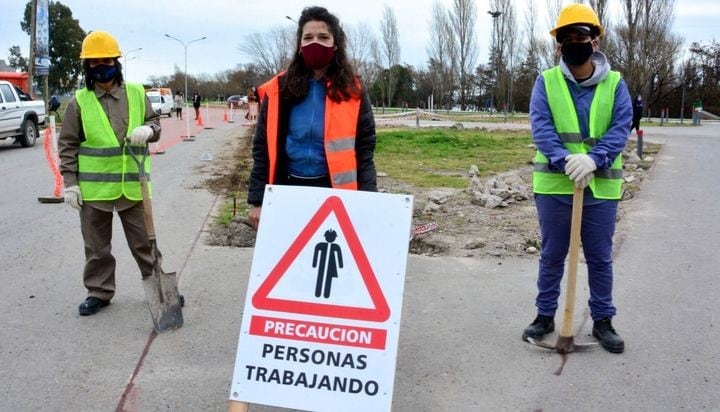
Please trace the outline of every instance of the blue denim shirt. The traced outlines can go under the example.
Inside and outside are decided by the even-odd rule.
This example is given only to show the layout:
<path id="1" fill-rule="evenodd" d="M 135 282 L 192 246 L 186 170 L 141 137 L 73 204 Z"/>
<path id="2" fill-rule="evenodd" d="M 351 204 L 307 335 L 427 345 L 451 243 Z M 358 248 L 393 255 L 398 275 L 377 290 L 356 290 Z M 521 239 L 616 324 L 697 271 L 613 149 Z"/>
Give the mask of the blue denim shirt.
<path id="1" fill-rule="evenodd" d="M 302 177 L 315 177 L 327 175 L 328 171 L 324 145 L 324 123 L 326 88 L 323 82 L 310 78 L 308 88 L 308 93 L 304 100 L 293 106 L 290 112 L 288 131 L 286 142 L 286 153 L 288 160 L 288 172 L 292 175 Z"/>

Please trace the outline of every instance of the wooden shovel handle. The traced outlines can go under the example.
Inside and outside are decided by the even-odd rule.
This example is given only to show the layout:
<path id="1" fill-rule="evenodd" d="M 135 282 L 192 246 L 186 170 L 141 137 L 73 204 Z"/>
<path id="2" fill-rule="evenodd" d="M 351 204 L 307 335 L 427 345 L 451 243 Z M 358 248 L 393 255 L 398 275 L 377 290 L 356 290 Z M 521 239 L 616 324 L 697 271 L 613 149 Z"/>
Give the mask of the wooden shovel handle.
<path id="1" fill-rule="evenodd" d="M 584 190 L 576 187 L 575 186 L 573 194 L 572 216 L 570 234 L 570 241 L 568 257 L 568 271 L 566 289 L 566 298 L 562 328 L 560 334 L 563 337 L 570 337 L 574 335 L 572 329 L 574 316 L 575 298 L 579 253 L 581 228 L 582 220 Z"/>
<path id="2" fill-rule="evenodd" d="M 137 165 L 141 190 L 145 224 L 148 235 L 148 238 L 151 242 L 156 240 L 156 237 L 152 212 L 152 205 L 149 193 L 147 176 L 145 173 L 144 165 L 150 149 L 147 146 L 143 147 L 143 153 L 136 155 L 127 138 L 124 143 L 123 147 L 131 158 L 134 160 Z"/>
<path id="3" fill-rule="evenodd" d="M 245 402 L 230 400 L 228 406 L 228 412 L 247 412 L 249 408 L 249 404 Z"/>
<path id="4" fill-rule="evenodd" d="M 149 195 L 147 178 L 144 174 L 139 177 L 142 195 L 142 200 L 144 212 L 144 216 L 145 224 L 149 240 L 152 241 L 156 240 L 152 209 L 152 203 Z"/>

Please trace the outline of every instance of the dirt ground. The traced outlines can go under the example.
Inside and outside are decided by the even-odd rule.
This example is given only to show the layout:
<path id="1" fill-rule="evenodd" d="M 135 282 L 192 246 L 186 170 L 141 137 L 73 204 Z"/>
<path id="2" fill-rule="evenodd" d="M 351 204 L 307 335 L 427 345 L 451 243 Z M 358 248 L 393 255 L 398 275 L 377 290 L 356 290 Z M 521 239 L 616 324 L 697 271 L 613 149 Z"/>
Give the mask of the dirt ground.
<path id="1" fill-rule="evenodd" d="M 499 207 L 489 208 L 478 205 L 469 190 L 441 188 L 426 189 L 414 187 L 386 176 L 378 169 L 378 187 L 380 192 L 413 194 L 415 199 L 413 222 L 414 231 L 410 244 L 410 253 L 437 256 L 474 257 L 516 257 L 537 258 L 540 240 L 536 211 L 532 195 L 522 196 Z M 247 226 L 243 208 L 247 189 L 247 180 L 251 163 L 249 130 L 238 129 L 233 139 L 235 148 L 224 158 L 217 159 L 206 185 L 212 192 L 226 195 L 231 203 L 234 194 L 237 204 L 241 205 L 228 224 L 218 224 L 219 219 L 210 227 L 208 244 L 239 247 L 253 247 L 256 233 Z M 634 140 L 630 140 L 624 154 L 626 162 L 624 193 L 619 209 L 618 222 L 632 205 L 632 200 L 640 189 L 660 147 L 646 144 L 644 160 L 636 161 L 627 158 L 635 149 Z M 532 169 L 530 165 L 516 170 L 515 176 L 519 176 L 529 193 L 532 177 Z M 468 185 L 471 180 L 468 174 Z"/>

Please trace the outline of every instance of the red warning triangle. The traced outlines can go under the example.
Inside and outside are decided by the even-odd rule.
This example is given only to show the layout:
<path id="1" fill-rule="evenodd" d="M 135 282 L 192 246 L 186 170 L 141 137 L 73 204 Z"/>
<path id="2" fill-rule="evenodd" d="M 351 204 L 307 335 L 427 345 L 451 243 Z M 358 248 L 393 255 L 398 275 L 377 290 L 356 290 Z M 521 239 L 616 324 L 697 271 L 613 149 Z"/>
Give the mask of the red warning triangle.
<path id="1" fill-rule="evenodd" d="M 347 212 L 340 198 L 336 196 L 330 196 L 320 207 L 285 253 L 253 296 L 252 301 L 253 306 L 259 309 L 319 316 L 379 322 L 385 322 L 390 317 L 390 310 L 387 302 Z M 349 247 L 371 299 L 374 308 L 368 308 L 271 298 L 269 294 L 278 283 L 291 265 L 306 246 L 330 213 L 334 213 L 340 226 L 340 230 Z"/>

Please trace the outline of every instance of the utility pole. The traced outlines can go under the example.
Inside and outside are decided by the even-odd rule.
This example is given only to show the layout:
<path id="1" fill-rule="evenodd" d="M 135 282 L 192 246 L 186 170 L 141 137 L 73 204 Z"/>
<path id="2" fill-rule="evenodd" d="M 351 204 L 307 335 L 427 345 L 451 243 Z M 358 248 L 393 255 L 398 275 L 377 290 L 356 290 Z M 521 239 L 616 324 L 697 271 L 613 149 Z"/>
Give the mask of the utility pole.
<path id="1" fill-rule="evenodd" d="M 512 97 L 512 86 L 513 58 L 513 54 L 511 51 L 510 56 L 510 68 L 508 77 L 507 96 L 505 107 L 505 118 L 504 120 L 507 124 L 508 117 L 508 113 L 510 110 L 510 104 Z"/>
<path id="2" fill-rule="evenodd" d="M 495 56 L 493 60 L 495 66 L 494 70 L 495 74 L 494 79 L 496 85 L 498 80 L 499 74 L 499 61 L 497 47 L 498 34 L 497 31 L 497 18 L 503 13 L 498 11 L 488 11 L 488 15 L 489 13 L 493 19 L 493 29 L 492 48 L 491 57 Z M 494 99 L 494 86 L 491 89 L 491 96 L 490 107 L 491 113 L 494 108 L 495 104 Z"/>
<path id="3" fill-rule="evenodd" d="M 31 0 L 30 27 L 30 47 L 29 51 L 28 72 L 29 79 L 28 86 L 28 95 L 33 96 L 34 82 L 35 81 L 34 76 L 35 67 L 34 66 L 35 55 L 36 39 L 36 6 L 37 0 Z"/>
<path id="4" fill-rule="evenodd" d="M 682 72 L 681 76 L 682 86 L 681 104 L 680 113 L 680 124 L 684 124 L 684 112 L 685 90 L 685 63 L 683 60 Z"/>

